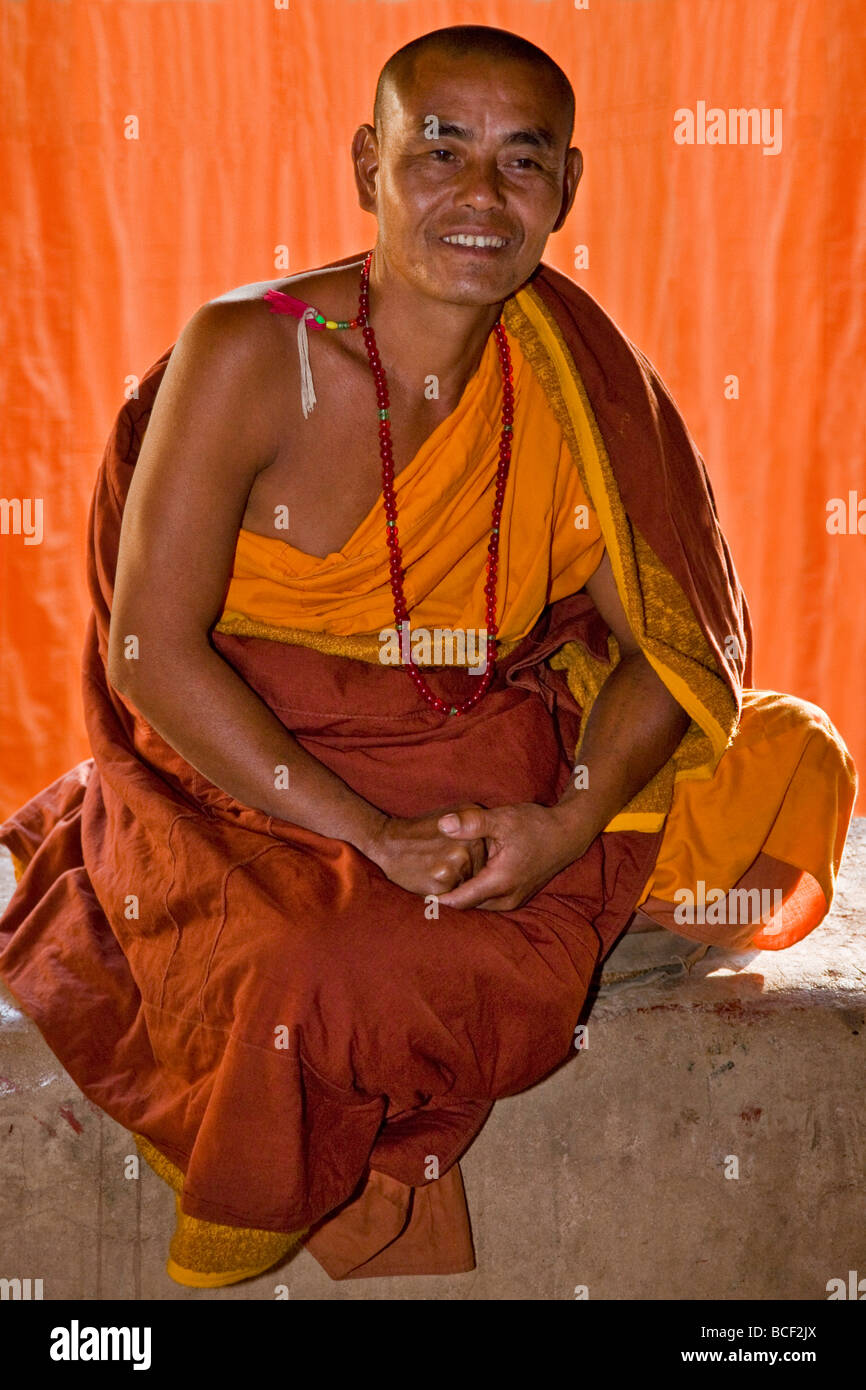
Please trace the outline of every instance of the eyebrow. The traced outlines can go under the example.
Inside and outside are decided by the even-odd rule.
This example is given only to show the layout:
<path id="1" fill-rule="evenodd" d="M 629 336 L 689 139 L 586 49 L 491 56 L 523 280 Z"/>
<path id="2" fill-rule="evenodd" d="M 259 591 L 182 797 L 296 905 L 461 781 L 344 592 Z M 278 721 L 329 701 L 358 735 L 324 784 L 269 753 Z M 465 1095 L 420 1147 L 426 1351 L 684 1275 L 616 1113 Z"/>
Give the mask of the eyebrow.
<path id="1" fill-rule="evenodd" d="M 545 127 L 533 127 L 509 132 L 502 141 L 506 145 L 528 145 L 553 149 L 556 144 L 554 134 Z M 464 127 L 454 122 L 440 121 L 438 125 L 438 133 L 440 137 L 468 140 L 474 139 L 475 133 L 471 128 Z M 419 132 L 425 134 L 426 118 L 419 120 Z"/>

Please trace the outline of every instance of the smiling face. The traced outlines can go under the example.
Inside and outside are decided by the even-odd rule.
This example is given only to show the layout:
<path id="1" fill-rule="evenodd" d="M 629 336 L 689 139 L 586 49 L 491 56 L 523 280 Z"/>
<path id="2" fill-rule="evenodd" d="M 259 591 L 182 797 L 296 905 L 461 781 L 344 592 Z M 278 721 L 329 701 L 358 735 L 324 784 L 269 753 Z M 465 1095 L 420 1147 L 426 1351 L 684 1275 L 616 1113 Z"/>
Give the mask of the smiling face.
<path id="1" fill-rule="evenodd" d="M 561 96 L 538 66 L 518 59 L 446 54 L 432 50 L 415 59 L 407 76 L 383 93 L 377 131 L 366 125 L 357 133 L 353 149 L 361 205 L 379 219 L 378 243 L 390 271 L 427 296 L 452 303 L 481 306 L 501 302 L 525 281 L 540 262 L 549 234 L 560 226 L 571 205 L 581 172 L 580 150 L 568 147 L 570 120 Z"/>

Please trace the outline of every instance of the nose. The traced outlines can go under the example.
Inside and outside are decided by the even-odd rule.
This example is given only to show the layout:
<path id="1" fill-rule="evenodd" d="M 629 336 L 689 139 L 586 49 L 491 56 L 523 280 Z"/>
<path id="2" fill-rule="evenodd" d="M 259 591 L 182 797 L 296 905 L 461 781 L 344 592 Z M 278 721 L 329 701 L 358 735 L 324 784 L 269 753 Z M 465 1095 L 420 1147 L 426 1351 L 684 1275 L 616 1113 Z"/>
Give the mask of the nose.
<path id="1" fill-rule="evenodd" d="M 462 205 L 478 210 L 504 207 L 504 198 L 502 188 L 502 177 L 496 160 L 467 159 L 463 167 L 458 192 L 458 202 Z"/>

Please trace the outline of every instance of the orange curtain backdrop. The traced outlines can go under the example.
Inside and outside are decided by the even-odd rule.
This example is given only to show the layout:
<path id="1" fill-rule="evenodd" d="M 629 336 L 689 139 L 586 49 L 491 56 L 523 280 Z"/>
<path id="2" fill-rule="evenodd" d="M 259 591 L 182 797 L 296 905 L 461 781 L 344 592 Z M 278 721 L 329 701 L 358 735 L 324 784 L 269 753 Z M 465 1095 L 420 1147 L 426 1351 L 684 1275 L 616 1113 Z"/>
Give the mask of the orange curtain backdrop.
<path id="1" fill-rule="evenodd" d="M 865 767 L 866 535 L 828 533 L 831 498 L 866 500 L 863 458 L 864 302 L 863 21 L 857 0 L 465 0 L 66 0 L 2 0 L 2 262 L 4 287 L 1 497 L 43 502 L 42 542 L 14 533 L 14 507 L 0 541 L 0 816 L 87 755 L 79 688 L 79 658 L 87 610 L 83 564 L 88 497 L 108 430 L 133 381 L 171 343 L 198 305 L 233 286 L 290 273 L 373 244 L 375 223 L 356 206 L 348 148 L 355 127 L 370 118 L 375 78 L 387 55 L 411 37 L 452 22 L 486 23 L 516 30 L 545 48 L 565 67 L 576 88 L 584 178 L 566 228 L 551 239 L 546 259 L 583 282 L 662 371 L 707 461 L 720 511 L 753 610 L 757 635 L 756 684 L 801 695 L 824 706 Z M 706 106 L 782 109 L 782 148 L 674 142 L 675 111 Z M 738 378 L 738 399 L 726 398 L 726 378 Z M 574 267 L 579 245 L 589 264 Z"/>

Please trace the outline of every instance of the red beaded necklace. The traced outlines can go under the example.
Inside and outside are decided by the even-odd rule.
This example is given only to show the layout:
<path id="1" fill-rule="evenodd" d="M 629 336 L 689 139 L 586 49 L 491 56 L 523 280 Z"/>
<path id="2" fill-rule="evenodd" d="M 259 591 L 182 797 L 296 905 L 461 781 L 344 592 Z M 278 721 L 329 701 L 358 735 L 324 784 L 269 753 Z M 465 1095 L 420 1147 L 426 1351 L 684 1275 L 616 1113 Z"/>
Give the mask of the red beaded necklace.
<path id="1" fill-rule="evenodd" d="M 394 602 L 395 624 L 402 643 L 404 623 L 411 633 L 402 582 L 403 571 L 394 487 L 394 466 L 387 378 L 377 349 L 374 331 L 369 320 L 369 277 L 373 251 L 365 257 L 362 269 L 358 313 L 353 320 L 327 320 L 302 302 L 276 291 L 268 291 L 266 297 L 272 310 L 294 313 L 312 327 L 337 329 L 361 327 L 376 390 L 380 455 L 382 464 L 382 487 L 386 524 L 386 538 L 390 553 L 390 583 Z M 496 654 L 496 590 L 500 522 L 511 456 L 514 400 L 511 356 L 504 327 L 498 320 L 493 329 L 497 342 L 502 379 L 502 421 L 496 486 L 488 551 L 485 589 L 486 605 L 487 660 L 484 674 L 475 693 L 453 705 L 437 696 L 410 655 L 405 655 L 405 667 L 419 692 L 433 709 L 453 715 L 464 715 L 484 697 L 492 679 Z M 283 310 L 281 299 L 288 306 Z"/>

